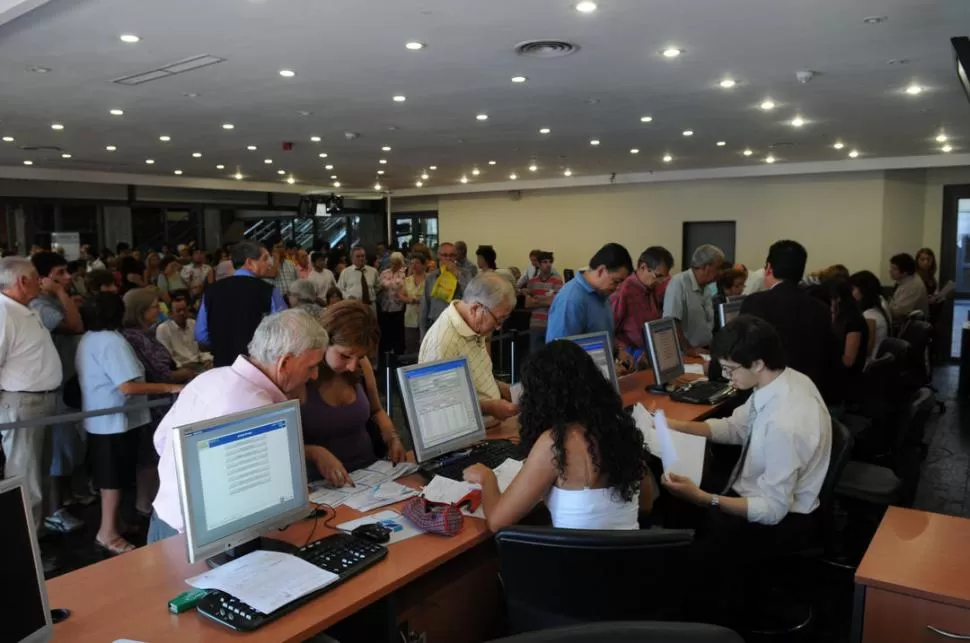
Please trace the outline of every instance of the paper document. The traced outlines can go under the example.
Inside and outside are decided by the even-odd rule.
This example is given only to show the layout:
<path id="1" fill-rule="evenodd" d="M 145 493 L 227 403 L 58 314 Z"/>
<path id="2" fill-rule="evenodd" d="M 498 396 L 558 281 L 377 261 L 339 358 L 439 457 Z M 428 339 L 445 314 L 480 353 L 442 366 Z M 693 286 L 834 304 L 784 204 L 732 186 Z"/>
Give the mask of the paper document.
<path id="1" fill-rule="evenodd" d="M 202 589 L 219 589 L 248 604 L 259 611 L 268 614 L 294 600 L 337 581 L 339 577 L 293 555 L 280 552 L 257 550 L 207 572 L 185 580 L 189 585 Z"/>
<path id="2" fill-rule="evenodd" d="M 673 473 L 690 478 L 695 484 L 700 485 L 702 476 L 706 445 L 706 438 L 670 429 L 665 416 L 662 410 L 658 410 L 654 417 L 660 456 L 664 466 L 665 473 Z"/>
<path id="3" fill-rule="evenodd" d="M 705 365 L 703 364 L 690 363 L 684 365 L 685 373 L 689 374 L 706 375 Z"/>
<path id="4" fill-rule="evenodd" d="M 416 496 L 418 492 L 413 489 L 392 481 L 388 481 L 371 487 L 367 487 L 363 490 L 347 498 L 344 505 L 361 512 L 366 512 Z"/>
<path id="5" fill-rule="evenodd" d="M 480 489 L 480 485 L 466 482 L 453 480 L 442 476 L 436 475 L 432 479 L 424 488 L 422 494 L 428 501 L 451 504 L 456 504 L 473 490 Z"/>
<path id="6" fill-rule="evenodd" d="M 657 432 L 654 423 L 654 418 L 640 402 L 633 407 L 632 416 L 637 426 L 643 435 L 645 445 L 651 454 L 659 457 L 660 453 L 660 447 L 657 438 Z"/>
<path id="7" fill-rule="evenodd" d="M 710 354 L 706 353 L 701 353 L 701 358 L 706 362 L 710 362 L 712 358 Z"/>
<path id="8" fill-rule="evenodd" d="M 328 505 L 335 508 L 343 504 L 348 498 L 356 493 L 357 489 L 349 487 L 335 489 L 324 484 L 323 481 L 316 481 L 309 484 L 310 491 L 309 500 L 314 503 Z"/>
<path id="9" fill-rule="evenodd" d="M 520 383 L 515 383 L 510 388 L 510 395 L 512 403 L 518 405 L 521 399 L 523 391 L 523 385 Z"/>
<path id="10" fill-rule="evenodd" d="M 500 465 L 493 469 L 497 479 L 500 491 L 504 493 L 522 468 L 524 462 L 508 458 Z"/>
<path id="11" fill-rule="evenodd" d="M 389 510 L 337 525 L 337 529 L 350 533 L 356 528 L 363 525 L 378 523 L 391 530 L 390 539 L 386 544 L 388 545 L 408 539 L 424 532 L 396 511 Z"/>
<path id="12" fill-rule="evenodd" d="M 417 472 L 419 468 L 417 464 L 404 462 L 396 464 L 386 460 L 378 460 L 364 469 L 384 475 L 387 480 L 393 480 Z"/>

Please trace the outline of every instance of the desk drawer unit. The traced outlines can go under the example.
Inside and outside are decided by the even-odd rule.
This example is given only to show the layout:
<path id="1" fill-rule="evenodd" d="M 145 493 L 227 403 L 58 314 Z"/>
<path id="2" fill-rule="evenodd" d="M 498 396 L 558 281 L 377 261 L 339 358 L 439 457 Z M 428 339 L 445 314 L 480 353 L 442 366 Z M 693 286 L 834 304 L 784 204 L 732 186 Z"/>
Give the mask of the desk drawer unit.
<path id="1" fill-rule="evenodd" d="M 960 607 L 881 589 L 869 588 L 866 593 L 862 643 L 944 643 L 952 641 L 970 641 L 970 608 Z"/>

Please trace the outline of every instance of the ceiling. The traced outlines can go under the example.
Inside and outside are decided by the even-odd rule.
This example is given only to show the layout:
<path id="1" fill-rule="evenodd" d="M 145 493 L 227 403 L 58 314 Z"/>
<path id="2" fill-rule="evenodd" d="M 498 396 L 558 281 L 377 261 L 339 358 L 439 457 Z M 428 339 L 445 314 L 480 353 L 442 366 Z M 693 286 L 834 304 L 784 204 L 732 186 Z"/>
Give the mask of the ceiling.
<path id="1" fill-rule="evenodd" d="M 0 143 L 0 166 L 39 169 L 149 174 L 188 180 L 232 178 L 281 184 L 292 175 L 297 185 L 326 186 L 336 174 L 344 189 L 412 188 L 426 170 L 425 189 L 443 188 L 508 181 L 511 172 L 521 179 L 561 178 L 568 168 L 574 177 L 763 165 L 769 154 L 779 164 L 841 160 L 854 148 L 862 159 L 945 154 L 935 138 L 945 132 L 953 154 L 970 151 L 970 106 L 955 77 L 949 38 L 970 33 L 970 3 L 965 0 L 696 0 L 664 3 L 651 0 L 598 0 L 595 13 L 579 13 L 571 0 L 57 0 L 33 3 L 32 10 L 0 27 L 0 134 L 16 140 Z M 207 53 L 225 61 L 132 87 L 113 80 Z M 555 59 L 525 58 L 514 53 L 516 44 L 533 39 L 561 39 L 581 47 L 577 54 Z M 808 84 L 796 80 L 799 69 L 818 72 Z M 671 46 L 684 52 L 674 59 L 660 53 Z M 409 40 L 427 44 L 422 51 L 407 50 Z M 137 34 L 139 43 L 122 43 L 121 34 Z M 768 97 L 777 104 L 770 112 L 758 108 Z M 725 77 L 738 81 L 730 90 L 718 86 Z M 924 88 L 917 96 L 903 90 L 914 83 Z M 887 19 L 871 25 L 863 20 L 876 15 Z M 23 146 L 57 147 L 30 152 Z"/>

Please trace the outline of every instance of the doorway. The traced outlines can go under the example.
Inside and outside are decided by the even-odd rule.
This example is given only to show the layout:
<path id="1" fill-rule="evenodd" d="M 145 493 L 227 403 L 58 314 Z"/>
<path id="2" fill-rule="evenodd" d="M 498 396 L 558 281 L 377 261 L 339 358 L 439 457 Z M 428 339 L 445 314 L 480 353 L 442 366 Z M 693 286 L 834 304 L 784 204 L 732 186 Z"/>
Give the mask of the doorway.
<path id="1" fill-rule="evenodd" d="M 711 244 L 716 246 L 724 252 L 726 261 L 735 263 L 736 221 L 710 221 L 708 222 L 687 222 L 683 223 L 682 270 L 687 270 L 690 266 L 692 256 L 695 249 L 703 244 Z"/>
<path id="2" fill-rule="evenodd" d="M 944 186 L 943 216 L 940 261 L 940 270 L 938 281 L 941 287 L 952 279 L 955 288 L 952 306 L 946 304 L 940 316 L 937 336 L 947 348 L 944 357 L 955 359 L 960 356 L 963 323 L 970 321 L 970 185 Z"/>

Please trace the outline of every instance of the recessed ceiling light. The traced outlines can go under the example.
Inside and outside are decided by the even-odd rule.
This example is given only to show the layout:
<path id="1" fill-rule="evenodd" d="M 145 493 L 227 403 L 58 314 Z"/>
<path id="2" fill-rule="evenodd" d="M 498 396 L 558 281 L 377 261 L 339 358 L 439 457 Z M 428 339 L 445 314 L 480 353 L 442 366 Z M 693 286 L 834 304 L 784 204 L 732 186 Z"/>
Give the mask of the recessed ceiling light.
<path id="1" fill-rule="evenodd" d="M 484 121 L 488 119 L 488 115 L 484 113 L 481 113 L 476 115 L 476 119 L 480 121 Z"/>
<path id="2" fill-rule="evenodd" d="M 596 139 L 592 139 L 588 142 L 593 146 L 597 146 L 600 145 L 600 140 Z"/>
<path id="3" fill-rule="evenodd" d="M 597 7 L 596 2 L 588 1 L 579 2 L 575 5 L 575 9 L 579 12 L 584 13 L 591 13 L 596 11 Z"/>
<path id="4" fill-rule="evenodd" d="M 730 89 L 736 86 L 737 82 L 730 78 L 726 78 L 721 80 L 719 84 L 721 88 Z"/>
<path id="5" fill-rule="evenodd" d="M 423 180 L 427 180 L 430 178 L 428 174 L 426 173 L 422 173 L 421 175 L 421 179 Z"/>
<path id="6" fill-rule="evenodd" d="M 225 165 L 221 164 L 217 164 L 219 165 L 216 165 L 216 169 L 221 170 L 225 169 Z"/>
<path id="7" fill-rule="evenodd" d="M 769 155 L 764 159 L 765 163 L 771 164 L 775 163 L 776 159 L 773 155 Z"/>
<path id="8" fill-rule="evenodd" d="M 396 95 L 391 99 L 395 102 L 405 102 L 406 100 L 406 96 L 402 95 Z"/>
<path id="9" fill-rule="evenodd" d="M 373 187 L 374 190 L 376 191 L 380 191 L 382 188 L 381 184 L 378 182 L 376 182 Z"/>
<path id="10" fill-rule="evenodd" d="M 202 153 L 200 152 L 193 152 L 192 155 L 193 158 L 200 158 L 202 157 Z"/>
<path id="11" fill-rule="evenodd" d="M 572 176 L 572 171 L 568 168 L 563 172 L 564 176 L 568 177 Z"/>
<path id="12" fill-rule="evenodd" d="M 231 123 L 223 123 L 222 126 L 223 129 L 230 130 L 234 129 L 234 125 Z"/>
<path id="13" fill-rule="evenodd" d="M 131 44 L 136 43 L 140 41 L 140 37 L 136 35 L 132 34 L 124 34 L 119 36 L 119 39 L 123 42 Z"/>
<path id="14" fill-rule="evenodd" d="M 863 22 L 866 24 L 878 24 L 884 22 L 889 19 L 885 16 L 872 16 L 864 18 Z"/>
<path id="15" fill-rule="evenodd" d="M 517 174 L 513 173 L 509 175 L 509 179 L 512 180 L 517 180 L 518 177 Z"/>
<path id="16" fill-rule="evenodd" d="M 121 109 L 114 108 L 116 109 L 110 109 L 109 113 L 116 116 L 120 116 L 124 115 L 124 111 Z"/>
<path id="17" fill-rule="evenodd" d="M 648 115 L 645 115 L 640 117 L 640 122 L 644 123 L 648 123 L 653 121 L 653 117 Z"/>
<path id="18" fill-rule="evenodd" d="M 461 183 L 466 184 L 469 182 L 469 178 L 468 180 L 467 176 L 462 176 L 459 180 Z"/>
<path id="19" fill-rule="evenodd" d="M 378 163 L 384 165 L 388 163 L 389 162 L 385 159 L 379 159 Z"/>
<path id="20" fill-rule="evenodd" d="M 480 175 L 480 170 L 476 167 L 477 168 L 473 168 L 472 173 L 475 177 L 476 176 Z"/>
<path id="21" fill-rule="evenodd" d="M 797 128 L 802 127 L 805 123 L 805 122 L 801 117 L 797 116 L 793 118 L 790 124 L 794 127 Z"/>
<path id="22" fill-rule="evenodd" d="M 286 173 L 286 171 L 282 169 L 280 169 L 276 172 L 280 175 L 285 175 Z"/>
<path id="23" fill-rule="evenodd" d="M 161 135 L 160 137 L 159 135 L 159 140 L 163 142 L 167 142 L 171 141 L 171 137 L 167 135 Z"/>
<path id="24" fill-rule="evenodd" d="M 291 185 L 294 184 L 295 184 L 296 181 L 294 177 L 291 176 L 286 179 L 286 182 Z"/>
<path id="25" fill-rule="evenodd" d="M 51 71 L 51 68 L 43 66 L 33 66 L 28 68 L 28 72 L 29 71 L 36 73 L 47 73 Z"/>
<path id="26" fill-rule="evenodd" d="M 383 170 L 378 170 L 377 173 L 377 175 L 384 175 L 385 173 L 385 171 Z"/>
<path id="27" fill-rule="evenodd" d="M 538 170 L 538 166 L 537 165 L 533 163 L 528 168 L 530 172 L 535 172 Z"/>
<path id="28" fill-rule="evenodd" d="M 156 162 L 152 159 L 147 159 L 146 158 L 145 163 L 150 165 L 155 163 Z"/>
<path id="29" fill-rule="evenodd" d="M 325 167 L 326 170 L 332 170 L 334 169 L 334 165 L 330 164 L 325 165 Z"/>
<path id="30" fill-rule="evenodd" d="M 514 83 L 524 83 L 528 80 L 526 76 L 513 76 L 510 80 Z"/>
<path id="31" fill-rule="evenodd" d="M 941 133 L 934 139 L 938 142 L 941 143 L 945 143 L 948 139 L 945 133 Z"/>
<path id="32" fill-rule="evenodd" d="M 250 151 L 255 151 L 258 149 L 256 145 L 248 145 L 246 149 Z"/>
<path id="33" fill-rule="evenodd" d="M 718 147 L 722 147 L 726 146 L 726 141 L 717 141 L 716 144 Z"/>
<path id="34" fill-rule="evenodd" d="M 946 144 L 941 147 L 941 151 L 945 153 L 948 153 L 952 151 L 952 149 L 951 145 L 947 144 Z"/>
<path id="35" fill-rule="evenodd" d="M 29 160 L 25 160 L 24 159 L 23 164 L 28 166 L 33 165 L 33 161 Z"/>
<path id="36" fill-rule="evenodd" d="M 319 136 L 311 136 L 310 138 L 311 142 L 315 142 L 316 143 L 321 142 L 322 138 Z"/>
<path id="37" fill-rule="evenodd" d="M 743 155 L 747 157 L 749 157 L 753 155 L 753 151 L 749 148 L 748 148 L 743 151 Z"/>
<path id="38" fill-rule="evenodd" d="M 769 111 L 775 108 L 776 104 L 771 100 L 770 99 L 763 101 L 760 105 L 760 109 L 765 111 Z"/>
<path id="39" fill-rule="evenodd" d="M 492 166 L 496 165 L 496 161 L 492 160 L 490 160 L 489 162 L 488 160 L 488 165 Z M 429 169 L 437 169 L 433 167 Z"/>
<path id="40" fill-rule="evenodd" d="M 639 154 L 640 150 L 637 148 L 633 148 L 629 150 L 631 154 Z"/>
<path id="41" fill-rule="evenodd" d="M 851 150 L 848 155 L 851 158 L 856 158 L 859 156 L 859 152 L 856 150 Z"/>
<path id="42" fill-rule="evenodd" d="M 59 131 L 64 129 L 64 125 L 60 123 L 52 123 L 51 125 L 51 129 Z"/>
<path id="43" fill-rule="evenodd" d="M 917 84 L 912 84 L 905 88 L 905 93 L 909 95 L 918 95 L 922 93 L 923 87 Z"/>
<path id="44" fill-rule="evenodd" d="M 673 158 L 669 153 L 662 158 L 663 162 L 668 163 L 670 163 L 673 159 Z"/>
<path id="45" fill-rule="evenodd" d="M 332 180 L 337 180 L 338 176 L 336 175 L 331 175 L 330 178 Z"/>
<path id="46" fill-rule="evenodd" d="M 539 131 L 540 134 L 545 135 L 549 134 L 551 132 L 550 128 L 541 128 Z"/>
<path id="47" fill-rule="evenodd" d="M 384 146 L 380 149 L 385 152 L 389 152 L 393 150 L 392 149 L 390 146 Z"/>
<path id="48" fill-rule="evenodd" d="M 409 50 L 416 51 L 424 49 L 426 45 L 424 43 L 416 41 L 410 41 L 412 42 L 407 42 L 405 46 Z"/>
<path id="49" fill-rule="evenodd" d="M 685 130 L 682 132 L 683 136 L 688 137 L 693 136 L 695 131 L 687 129 L 689 130 Z"/>
<path id="50" fill-rule="evenodd" d="M 199 96 L 199 94 L 195 92 L 186 92 L 181 94 L 185 97 L 194 98 L 195 98 Z"/>
<path id="51" fill-rule="evenodd" d="M 328 158 L 328 154 L 326 153 L 319 153 L 318 156 L 320 158 Z"/>
<path id="52" fill-rule="evenodd" d="M 672 59 L 677 57 L 683 53 L 682 49 L 671 47 L 662 51 L 662 54 L 664 57 Z"/>
<path id="53" fill-rule="evenodd" d="M 109 145 L 105 147 L 106 151 L 112 152 L 117 150 L 116 146 L 112 145 Z"/>
<path id="54" fill-rule="evenodd" d="M 429 165 L 429 170 L 434 171 L 438 169 L 439 168 L 435 165 L 431 165 L 430 167 Z M 493 164 L 494 164 L 494 162 L 490 163 Z"/>
<path id="55" fill-rule="evenodd" d="M 233 175 L 233 177 L 237 180 L 241 180 L 243 179 L 243 175 L 240 173 L 238 172 Z"/>
<path id="56" fill-rule="evenodd" d="M 283 69 L 279 71 L 279 75 L 286 78 L 291 78 L 295 76 L 296 75 L 294 71 L 287 69 Z"/>
<path id="57" fill-rule="evenodd" d="M 269 158 L 265 159 L 264 160 L 264 164 L 272 164 L 273 162 L 273 160 Z"/>
<path id="58" fill-rule="evenodd" d="M 179 169 L 177 169 L 172 172 L 176 175 L 182 175 L 183 173 L 183 171 Z"/>
<path id="59" fill-rule="evenodd" d="M 1 138 L 3 142 L 13 142 L 16 140 L 12 137 L 9 136 L 5 136 Z"/>
<path id="60" fill-rule="evenodd" d="M 423 187 L 423 182 L 421 181 L 416 181 L 415 186 L 419 188 L 422 187 Z"/>
<path id="61" fill-rule="evenodd" d="M 338 188 L 341 187 L 341 183 L 338 181 L 334 181 L 333 186 L 334 187 Z"/>
<path id="62" fill-rule="evenodd" d="M 840 150 L 844 148 L 844 143 L 840 141 L 836 141 L 833 145 L 833 149 Z"/>
<path id="63" fill-rule="evenodd" d="M 68 159 L 72 158 L 72 155 L 69 153 L 62 153 L 61 156 L 64 159 Z"/>

